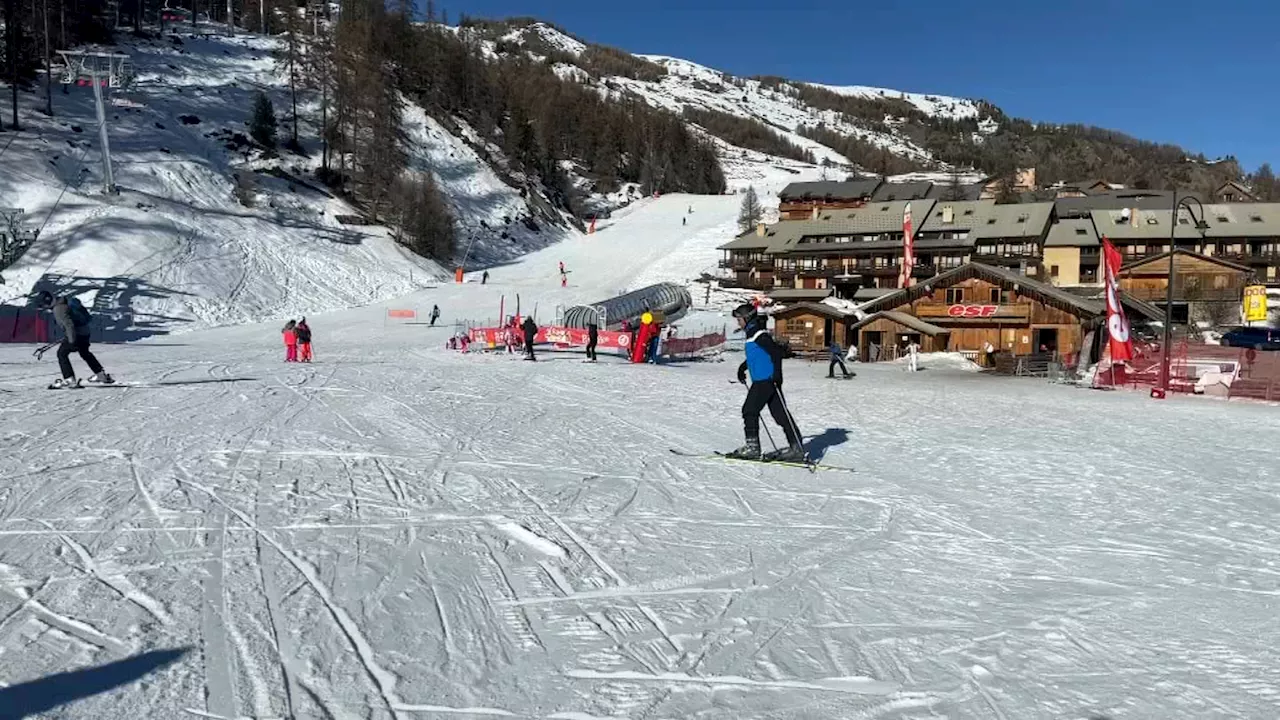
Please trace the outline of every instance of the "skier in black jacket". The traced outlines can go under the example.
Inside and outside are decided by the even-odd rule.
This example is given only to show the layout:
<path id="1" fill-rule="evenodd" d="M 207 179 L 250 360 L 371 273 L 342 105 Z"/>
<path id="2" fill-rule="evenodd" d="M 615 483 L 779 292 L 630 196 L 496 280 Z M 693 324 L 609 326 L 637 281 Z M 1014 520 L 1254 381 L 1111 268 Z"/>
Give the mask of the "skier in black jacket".
<path id="1" fill-rule="evenodd" d="M 746 338 L 745 349 L 746 359 L 738 369 L 738 381 L 745 385 L 750 374 L 751 384 L 742 408 L 746 445 L 727 455 L 734 458 L 775 460 L 791 462 L 806 462 L 807 456 L 801 442 L 801 435 L 782 394 L 782 361 L 785 354 L 784 348 L 775 341 L 766 329 L 766 319 L 758 314 L 751 304 L 742 304 L 732 312 Z M 787 447 L 762 456 L 759 435 L 760 412 L 767 406 L 786 437 Z"/>
<path id="2" fill-rule="evenodd" d="M 526 317 L 521 327 L 524 335 L 526 350 L 526 359 L 536 361 L 534 350 L 534 344 L 538 328 L 532 317 Z"/>
<path id="3" fill-rule="evenodd" d="M 590 362 L 596 362 L 597 358 L 596 353 L 596 348 L 598 341 L 598 325 L 593 322 L 588 324 L 587 328 L 588 332 L 588 341 L 586 347 L 587 360 Z"/>
<path id="4" fill-rule="evenodd" d="M 57 356 L 62 377 L 50 385 L 50 389 L 62 389 L 79 385 L 69 357 L 73 351 L 77 352 L 94 374 L 88 380 L 92 383 L 113 384 L 114 380 L 103 368 L 101 364 L 90 350 L 90 329 L 91 317 L 78 299 L 70 300 L 65 297 L 55 298 L 49 291 L 42 291 L 38 297 L 38 306 L 44 309 L 51 309 L 57 325 L 62 328 L 64 335 L 57 352 Z"/>

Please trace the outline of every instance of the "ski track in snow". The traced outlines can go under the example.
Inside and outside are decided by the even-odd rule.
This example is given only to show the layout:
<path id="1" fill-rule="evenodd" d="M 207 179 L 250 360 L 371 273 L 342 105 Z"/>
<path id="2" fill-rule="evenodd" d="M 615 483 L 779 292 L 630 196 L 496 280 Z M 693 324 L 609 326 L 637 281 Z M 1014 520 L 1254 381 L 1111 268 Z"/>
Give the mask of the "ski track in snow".
<path id="1" fill-rule="evenodd" d="M 672 455 L 666 448 L 726 449 L 740 443 L 742 390 L 727 384 L 738 361 L 633 367 L 610 357 L 588 366 L 574 353 L 542 352 L 537 363 L 445 351 L 450 317 L 495 317 L 500 297 L 551 316 L 556 305 L 594 300 L 653 279 L 687 280 L 708 259 L 737 210 L 734 199 L 672 196 L 635 204 L 595 236 L 565 242 L 493 270 L 489 284 L 448 285 L 397 301 L 407 307 L 441 305 L 447 320 L 439 327 L 386 323 L 379 305 L 313 317 L 318 363 L 283 365 L 274 323 L 190 332 L 181 344 L 147 341 L 94 348 L 116 377 L 141 386 L 49 393 L 26 347 L 0 346 L 0 386 L 7 388 L 0 425 L 0 679 L 14 683 L 167 647 L 194 645 L 198 652 L 144 680 L 61 707 L 58 717 L 524 718 L 684 717 L 780 718 L 1272 717 L 1280 713 L 1275 599 L 1280 593 L 1275 477 L 1269 455 L 1241 451 L 1239 438 L 1274 435 L 1280 423 L 1273 407 L 1177 398 L 1159 404 L 1130 393 L 1098 393 L 1030 380 L 993 378 L 941 367 L 912 375 L 891 364 L 862 367 L 850 383 L 826 382 L 821 364 L 788 363 L 788 398 L 801 427 L 830 463 L 857 467 L 856 474 L 722 463 Z M 564 258 L 578 284 L 560 289 L 554 264 Z"/>

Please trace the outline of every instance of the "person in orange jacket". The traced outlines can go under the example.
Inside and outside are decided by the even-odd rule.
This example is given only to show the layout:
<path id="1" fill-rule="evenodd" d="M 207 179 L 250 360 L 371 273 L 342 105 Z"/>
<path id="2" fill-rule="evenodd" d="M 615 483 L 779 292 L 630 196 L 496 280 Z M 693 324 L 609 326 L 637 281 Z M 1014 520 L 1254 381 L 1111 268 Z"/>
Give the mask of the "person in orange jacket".
<path id="1" fill-rule="evenodd" d="M 297 362 L 298 358 L 297 353 L 297 323 L 292 319 L 287 322 L 282 331 L 283 338 L 286 348 L 286 362 Z"/>

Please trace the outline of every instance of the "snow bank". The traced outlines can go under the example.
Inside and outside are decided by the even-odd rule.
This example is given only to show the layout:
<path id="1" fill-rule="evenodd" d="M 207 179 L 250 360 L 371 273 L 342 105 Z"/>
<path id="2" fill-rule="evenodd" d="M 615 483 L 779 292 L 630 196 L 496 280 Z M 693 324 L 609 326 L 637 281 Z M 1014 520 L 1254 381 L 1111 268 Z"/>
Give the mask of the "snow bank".
<path id="1" fill-rule="evenodd" d="M 932 353 L 918 353 L 917 358 L 917 366 L 922 369 L 937 370 L 958 370 L 968 372 L 981 372 L 982 368 L 974 362 L 966 358 L 962 354 L 955 352 L 936 352 Z M 891 362 L 904 367 L 909 361 L 909 357 L 905 356 Z"/>

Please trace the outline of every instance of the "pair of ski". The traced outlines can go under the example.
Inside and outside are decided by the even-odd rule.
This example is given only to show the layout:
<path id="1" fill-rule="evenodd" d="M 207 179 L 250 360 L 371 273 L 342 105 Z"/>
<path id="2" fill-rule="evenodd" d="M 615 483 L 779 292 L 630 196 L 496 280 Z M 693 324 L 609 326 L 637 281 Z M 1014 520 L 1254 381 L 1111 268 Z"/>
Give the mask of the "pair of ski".
<path id="1" fill-rule="evenodd" d="M 758 460 L 731 457 L 724 453 L 718 451 L 708 454 L 691 452 L 670 448 L 670 453 L 684 457 L 761 465 L 772 465 L 803 468 L 813 473 L 819 471 L 856 472 L 855 468 L 835 465 L 823 464 L 814 461 L 798 462 L 766 459 L 762 458 Z"/>
<path id="2" fill-rule="evenodd" d="M 75 389 L 83 389 L 87 387 L 130 387 L 130 385 L 121 384 L 117 382 L 107 383 L 100 383 L 92 382 L 86 385 L 82 379 L 77 378 L 75 385 L 60 385 L 50 384 L 47 389 L 52 390 Z"/>

